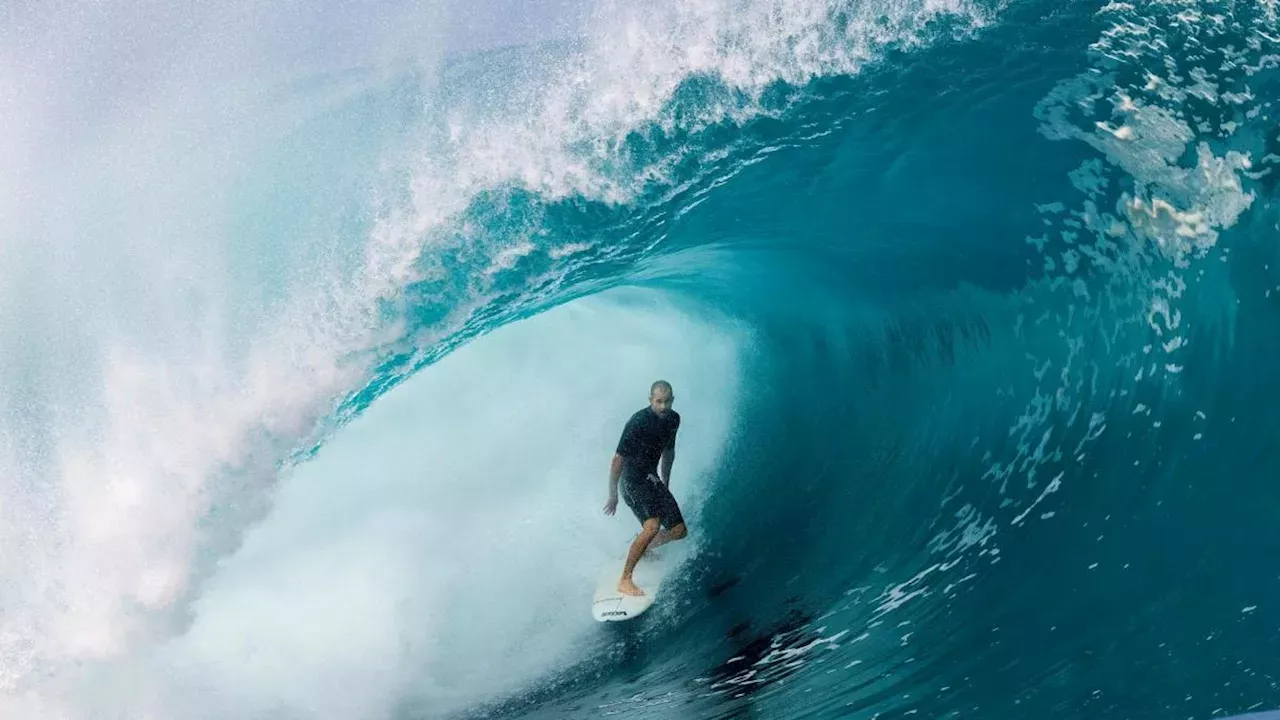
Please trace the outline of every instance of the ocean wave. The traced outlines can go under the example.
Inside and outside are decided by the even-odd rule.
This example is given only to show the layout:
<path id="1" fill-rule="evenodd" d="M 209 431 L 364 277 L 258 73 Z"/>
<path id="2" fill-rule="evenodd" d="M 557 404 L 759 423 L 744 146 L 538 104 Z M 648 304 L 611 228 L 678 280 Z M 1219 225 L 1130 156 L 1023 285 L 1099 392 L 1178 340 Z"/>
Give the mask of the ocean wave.
<path id="1" fill-rule="evenodd" d="M 1268 390 L 1274 215 L 1276 17 L 1271 4 L 889 2 L 856 4 L 709 1 L 592 7 L 582 37 L 448 59 L 411 41 L 440 34 L 444 5 L 366 18 L 344 41 L 253 42 L 292 22 L 287 13 L 213 13 L 155 30 L 181 70 L 148 74 L 119 58 L 84 85 L 116 103 L 70 143 L 72 159 L 19 194 L 5 257 L 41 278 L 3 299 L 5 409 L 0 707 L 14 717 L 258 716 L 630 715 L 1048 714 L 1089 717 L 1280 704 L 1260 666 L 1272 636 L 1244 631 L 1267 616 L 1258 566 L 1227 567 L 1224 558 L 1275 544 L 1266 532 L 1237 529 L 1268 497 L 1270 412 L 1251 401 Z M 627 530 L 596 515 L 612 429 L 655 374 L 675 380 L 690 430 L 678 467 L 694 533 L 670 601 L 634 636 L 602 636 L 571 599 Z M 52 101 L 23 100 L 9 122 L 25 139 L 78 88 L 51 63 L 31 70 L 8 53 L 0 76 L 51 77 Z M 80 28 L 110 58 L 119 40 L 84 17 L 22 14 L 17 29 Z M 215 42 L 186 58 L 182 41 L 210 30 Z M 522 614 L 493 599 L 524 591 Z M 1214 652 L 1175 628 L 1222 641 Z M 1229 467 L 1239 487 L 1214 482 Z"/>

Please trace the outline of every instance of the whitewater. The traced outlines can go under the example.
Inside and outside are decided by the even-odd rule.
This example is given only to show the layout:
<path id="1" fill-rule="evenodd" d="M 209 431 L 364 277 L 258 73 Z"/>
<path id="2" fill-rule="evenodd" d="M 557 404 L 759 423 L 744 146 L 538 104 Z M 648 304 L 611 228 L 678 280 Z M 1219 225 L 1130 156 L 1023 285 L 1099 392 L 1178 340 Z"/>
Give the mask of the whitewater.
<path id="1" fill-rule="evenodd" d="M 642 5 L 588 0 L 284 3 L 8 4 L 0 19 L 0 718 L 30 719 L 809 718 L 1212 718 L 1280 709 L 1279 488 L 1280 228 L 1277 197 L 1280 19 L 1275 1 L 1022 2 L 1018 0 L 662 0 Z M 628 511 L 603 515 L 609 461 L 623 424 L 658 378 L 672 382 L 683 421 L 672 486 L 691 528 L 674 575 L 650 613 L 620 627 L 595 624 L 588 611 L 596 577 L 637 531 Z"/>

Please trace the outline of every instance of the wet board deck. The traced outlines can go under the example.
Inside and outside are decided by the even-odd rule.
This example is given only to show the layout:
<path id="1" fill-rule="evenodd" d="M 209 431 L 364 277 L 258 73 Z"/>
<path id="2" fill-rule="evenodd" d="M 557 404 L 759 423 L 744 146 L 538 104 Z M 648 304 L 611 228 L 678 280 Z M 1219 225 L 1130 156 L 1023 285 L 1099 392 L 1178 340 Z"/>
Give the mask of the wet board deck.
<path id="1" fill-rule="evenodd" d="M 626 558 L 614 558 L 601 570 L 592 602 L 592 615 L 598 622 L 612 622 L 632 619 L 646 611 L 656 600 L 667 570 L 667 559 L 661 556 L 655 559 L 642 558 L 633 572 L 633 582 L 646 593 L 642 596 L 629 596 L 621 593 L 616 589 Z"/>

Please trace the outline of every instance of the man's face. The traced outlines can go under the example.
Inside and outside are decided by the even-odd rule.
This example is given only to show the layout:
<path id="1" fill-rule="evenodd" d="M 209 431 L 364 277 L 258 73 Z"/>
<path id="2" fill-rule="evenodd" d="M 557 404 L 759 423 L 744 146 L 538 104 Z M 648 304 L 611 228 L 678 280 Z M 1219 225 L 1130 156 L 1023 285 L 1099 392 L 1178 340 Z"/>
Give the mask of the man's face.
<path id="1" fill-rule="evenodd" d="M 650 405 L 653 411 L 660 417 L 665 416 L 670 409 L 674 400 L 673 394 L 665 389 L 660 388 L 651 393 L 650 399 Z"/>

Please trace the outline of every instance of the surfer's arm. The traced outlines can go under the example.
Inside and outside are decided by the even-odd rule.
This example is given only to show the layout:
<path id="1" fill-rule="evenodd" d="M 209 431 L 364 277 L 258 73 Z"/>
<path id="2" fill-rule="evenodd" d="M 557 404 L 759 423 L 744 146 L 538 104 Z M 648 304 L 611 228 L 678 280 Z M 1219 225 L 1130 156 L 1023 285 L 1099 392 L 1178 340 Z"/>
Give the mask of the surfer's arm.
<path id="1" fill-rule="evenodd" d="M 609 476 L 608 498 L 604 507 L 605 514 L 612 515 L 615 513 L 618 500 L 618 484 L 622 469 L 622 455 L 615 453 L 611 465 Z"/>
<path id="2" fill-rule="evenodd" d="M 633 417 L 624 427 L 611 462 L 608 485 L 609 503 L 606 507 L 606 513 L 612 514 L 611 506 L 616 506 L 618 494 L 618 485 L 624 464 L 624 456 L 633 455 L 635 444 L 635 418 Z"/>
<path id="3" fill-rule="evenodd" d="M 660 459 L 659 478 L 665 485 L 670 486 L 670 475 L 675 456 L 676 439 L 679 427 L 679 418 L 677 415 L 676 422 L 676 427 L 673 431 L 664 449 Z"/>
<path id="4" fill-rule="evenodd" d="M 618 485 L 623 467 L 623 455 L 615 453 L 612 459 L 609 476 L 609 498 L 616 498 L 618 493 Z"/>

